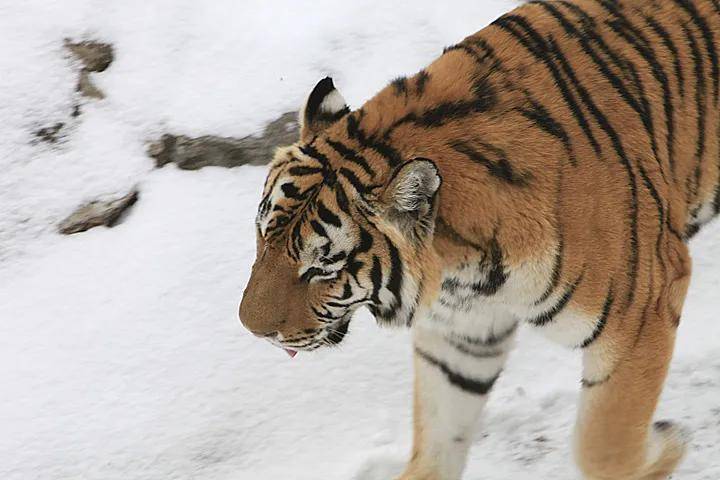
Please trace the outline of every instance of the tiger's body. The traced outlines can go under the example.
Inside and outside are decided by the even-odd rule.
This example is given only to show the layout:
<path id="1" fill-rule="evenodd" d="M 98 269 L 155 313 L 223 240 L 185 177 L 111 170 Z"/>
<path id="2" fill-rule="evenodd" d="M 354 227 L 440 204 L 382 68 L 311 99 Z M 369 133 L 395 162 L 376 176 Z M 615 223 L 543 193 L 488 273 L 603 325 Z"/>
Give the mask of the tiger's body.
<path id="1" fill-rule="evenodd" d="M 329 79 L 320 82 L 307 101 L 300 143 L 279 151 L 272 164 L 258 218 L 258 258 L 241 306 L 241 319 L 254 332 L 285 348 L 310 350 L 342 340 L 354 309 L 367 305 L 381 324 L 412 326 L 415 345 L 415 430 L 413 456 L 402 480 L 456 480 L 461 477 L 475 422 L 503 366 L 519 322 L 530 325 L 563 345 L 583 351 L 581 406 L 576 431 L 576 456 L 585 479 L 666 479 L 683 456 L 685 441 L 680 426 L 652 420 L 668 367 L 692 267 L 686 241 L 720 211 L 720 1 L 714 0 L 571 0 L 528 3 L 444 52 L 438 60 L 412 78 L 399 78 L 358 110 L 351 113 Z"/>

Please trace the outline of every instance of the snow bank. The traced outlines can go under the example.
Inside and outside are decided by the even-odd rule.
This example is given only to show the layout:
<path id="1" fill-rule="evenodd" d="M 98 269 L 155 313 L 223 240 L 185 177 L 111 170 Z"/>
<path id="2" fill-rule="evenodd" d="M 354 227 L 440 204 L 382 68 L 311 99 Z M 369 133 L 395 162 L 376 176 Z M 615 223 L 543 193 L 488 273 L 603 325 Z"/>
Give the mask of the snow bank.
<path id="1" fill-rule="evenodd" d="M 510 2 L 355 2 L 351 3 L 246 0 L 242 2 L 38 0 L 0 6 L 0 30 L 7 41 L 0 50 L 0 69 L 7 75 L 0 87 L 0 282 L 0 478 L 10 480 L 79 478 L 84 479 L 387 480 L 402 467 L 410 444 L 410 350 L 406 332 L 379 331 L 366 313 L 358 316 L 341 348 L 288 360 L 282 352 L 252 338 L 237 323 L 236 308 L 254 256 L 252 221 L 265 170 L 259 166 L 182 172 L 171 166 L 155 171 L 144 153 L 146 141 L 167 130 L 190 134 L 246 135 L 278 114 L 296 107 L 317 79 L 331 73 L 351 103 L 358 105 L 394 76 L 415 71 L 439 53 L 440 48 L 481 27 L 508 6 Z M 525 332 L 489 405 L 469 466 L 468 479 L 574 479 L 569 446 L 579 373 L 578 356 Z M 720 323 L 716 319 L 720 306 L 720 224 L 715 224 L 695 240 L 696 270 L 662 414 L 686 422 L 695 432 L 690 455 L 677 478 L 696 480 L 720 479 Z M 108 99 L 85 105 L 78 120 L 71 119 L 76 74 L 62 47 L 62 38 L 92 36 L 115 44 L 117 58 L 108 71 L 93 77 Z M 139 183 L 142 197 L 122 224 L 64 238 L 54 233 L 54 224 L 81 202 L 123 191 Z M 68 122 L 67 138 L 56 147 L 31 143 L 34 128 L 60 121 Z"/>

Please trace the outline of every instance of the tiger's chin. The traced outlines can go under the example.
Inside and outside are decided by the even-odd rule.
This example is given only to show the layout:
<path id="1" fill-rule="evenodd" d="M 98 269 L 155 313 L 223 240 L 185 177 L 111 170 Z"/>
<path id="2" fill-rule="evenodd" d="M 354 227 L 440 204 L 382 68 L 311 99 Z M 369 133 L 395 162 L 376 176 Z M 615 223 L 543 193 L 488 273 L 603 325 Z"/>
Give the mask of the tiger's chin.
<path id="1" fill-rule="evenodd" d="M 348 332 L 351 319 L 351 315 L 347 315 L 336 323 L 326 328 L 328 333 L 324 340 L 328 346 L 336 346 L 340 344 L 344 339 Z"/>
<path id="2" fill-rule="evenodd" d="M 408 309 L 403 309 L 399 311 L 395 309 L 384 310 L 375 306 L 369 306 L 368 309 L 375 319 L 376 323 L 382 328 L 399 329 L 407 328 L 411 327 L 416 313 L 414 306 Z"/>

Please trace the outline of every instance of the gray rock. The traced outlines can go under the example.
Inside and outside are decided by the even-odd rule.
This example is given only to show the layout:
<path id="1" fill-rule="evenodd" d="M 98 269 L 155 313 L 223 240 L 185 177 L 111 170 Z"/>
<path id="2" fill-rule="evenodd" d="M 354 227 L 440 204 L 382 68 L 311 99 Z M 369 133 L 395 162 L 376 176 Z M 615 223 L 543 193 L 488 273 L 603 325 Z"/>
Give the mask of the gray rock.
<path id="1" fill-rule="evenodd" d="M 95 99 L 100 100 L 105 98 L 105 94 L 93 83 L 88 72 L 83 70 L 81 71 L 76 89 L 82 95 L 86 97 Z"/>
<path id="2" fill-rule="evenodd" d="M 261 136 L 249 136 L 241 138 L 235 138 L 212 136 L 203 136 L 195 138 L 182 135 L 165 134 L 158 140 L 149 144 L 148 155 L 155 159 L 157 167 L 170 163 L 176 163 L 180 169 L 193 170 L 208 166 L 217 166 L 229 168 L 249 164 L 258 165 L 268 163 L 272 158 L 275 149 L 279 146 L 289 145 L 297 141 L 299 137 L 299 128 L 296 112 L 288 112 L 268 124 Z"/>
<path id="3" fill-rule="evenodd" d="M 60 223 L 58 229 L 61 234 L 71 234 L 81 232 L 102 225 L 111 227 L 119 223 L 124 213 L 133 205 L 137 202 L 139 195 L 138 190 L 134 190 L 123 197 L 107 201 L 97 201 L 86 204 L 80 207 L 68 217 Z"/>
<path id="4" fill-rule="evenodd" d="M 49 126 L 40 128 L 34 132 L 34 135 L 38 141 L 40 141 L 54 144 L 58 142 L 63 136 L 61 132 L 65 125 L 65 122 L 58 122 Z"/>
<path id="5" fill-rule="evenodd" d="M 106 70 L 114 60 L 114 51 L 112 45 L 104 43 L 88 40 L 79 42 L 73 42 L 65 38 L 65 46 L 72 54 L 83 66 L 80 72 L 78 82 L 76 89 L 83 96 L 94 99 L 101 99 L 105 98 L 105 94 L 93 83 L 90 74 L 92 72 L 101 72 Z M 79 105 L 75 109 L 79 114 Z"/>
<path id="6" fill-rule="evenodd" d="M 66 38 L 65 43 L 66 48 L 83 64 L 83 70 L 90 72 L 101 72 L 107 69 L 114 59 L 114 51 L 112 45 L 105 43 L 90 40 L 78 42 L 73 42 Z"/>

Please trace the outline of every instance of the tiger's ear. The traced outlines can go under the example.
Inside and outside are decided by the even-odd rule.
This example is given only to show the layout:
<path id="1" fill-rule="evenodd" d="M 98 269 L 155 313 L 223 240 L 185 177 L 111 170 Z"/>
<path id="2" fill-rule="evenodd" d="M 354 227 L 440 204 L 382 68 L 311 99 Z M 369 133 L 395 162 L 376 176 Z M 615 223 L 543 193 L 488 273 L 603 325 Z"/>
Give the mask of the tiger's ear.
<path id="1" fill-rule="evenodd" d="M 442 182 L 440 174 L 434 162 L 423 158 L 418 158 L 402 164 L 395 172 L 382 196 L 381 200 L 385 207 L 385 215 L 387 219 L 395 224 L 404 234 L 420 240 L 433 233 L 437 206 L 436 198 Z"/>
<path id="2" fill-rule="evenodd" d="M 310 94 L 303 108 L 300 113 L 301 135 L 301 139 L 304 143 L 310 141 L 312 137 L 328 127 L 350 112 L 350 110 L 341 94 L 335 87 L 333 81 L 330 77 L 324 77 L 315 87 Z"/>

